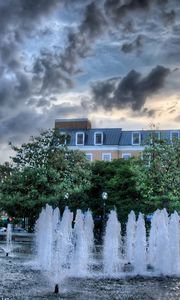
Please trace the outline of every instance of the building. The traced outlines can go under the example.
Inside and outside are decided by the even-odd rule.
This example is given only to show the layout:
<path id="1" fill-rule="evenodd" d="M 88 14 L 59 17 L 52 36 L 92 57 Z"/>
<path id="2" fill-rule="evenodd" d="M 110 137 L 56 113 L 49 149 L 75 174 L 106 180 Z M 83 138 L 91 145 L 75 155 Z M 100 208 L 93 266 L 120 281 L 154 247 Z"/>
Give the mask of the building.
<path id="1" fill-rule="evenodd" d="M 180 130 L 140 130 L 126 131 L 121 128 L 92 128 L 91 123 L 88 119 L 84 118 L 85 119 L 59 119 L 55 120 L 55 128 L 60 130 L 62 137 L 63 144 L 67 144 L 70 149 L 78 149 L 85 152 L 87 159 L 91 161 L 96 160 L 100 160 L 111 161 L 112 159 L 121 158 L 127 159 L 131 157 L 141 155 L 142 152 L 147 144 L 147 143 L 152 135 L 157 139 L 165 139 L 171 142 L 175 139 L 180 139 Z"/>

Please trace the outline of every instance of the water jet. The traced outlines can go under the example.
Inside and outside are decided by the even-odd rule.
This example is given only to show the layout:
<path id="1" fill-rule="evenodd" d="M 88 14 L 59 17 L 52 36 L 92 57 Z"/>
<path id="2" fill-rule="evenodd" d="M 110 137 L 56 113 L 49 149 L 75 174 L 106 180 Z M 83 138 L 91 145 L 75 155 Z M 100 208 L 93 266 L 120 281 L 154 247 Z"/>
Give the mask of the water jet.
<path id="1" fill-rule="evenodd" d="M 144 277 L 173 276 L 180 277 L 180 239 L 179 216 L 176 212 L 168 216 L 166 210 L 157 210 L 153 215 L 151 222 L 150 234 L 147 234 L 145 225 L 144 216 L 140 213 L 137 219 L 133 211 L 129 214 L 126 226 L 126 231 L 125 235 L 121 235 L 121 225 L 117 217 L 116 211 L 112 210 L 109 215 L 107 221 L 102 244 L 95 247 L 94 234 L 94 224 L 92 214 L 89 210 L 85 213 L 78 209 L 76 213 L 74 225 L 73 222 L 74 218 L 72 213 L 67 207 L 61 217 L 58 209 L 53 210 L 48 204 L 42 211 L 37 222 L 36 227 L 38 261 L 41 269 L 50 275 L 55 285 L 55 292 L 59 289 L 57 282 L 61 282 L 66 278 L 82 277 L 115 278 L 133 277 L 140 276 Z"/>

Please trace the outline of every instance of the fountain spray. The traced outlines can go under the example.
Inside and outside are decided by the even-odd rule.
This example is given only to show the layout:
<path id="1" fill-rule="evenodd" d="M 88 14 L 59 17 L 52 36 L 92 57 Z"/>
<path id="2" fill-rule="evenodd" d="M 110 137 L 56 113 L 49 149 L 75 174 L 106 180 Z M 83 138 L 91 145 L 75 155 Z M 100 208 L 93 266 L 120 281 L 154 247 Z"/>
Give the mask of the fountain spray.
<path id="1" fill-rule="evenodd" d="M 12 228 L 11 224 L 8 224 L 7 229 L 6 244 L 6 249 L 5 253 L 6 251 L 6 256 L 10 255 L 9 254 L 12 250 Z"/>

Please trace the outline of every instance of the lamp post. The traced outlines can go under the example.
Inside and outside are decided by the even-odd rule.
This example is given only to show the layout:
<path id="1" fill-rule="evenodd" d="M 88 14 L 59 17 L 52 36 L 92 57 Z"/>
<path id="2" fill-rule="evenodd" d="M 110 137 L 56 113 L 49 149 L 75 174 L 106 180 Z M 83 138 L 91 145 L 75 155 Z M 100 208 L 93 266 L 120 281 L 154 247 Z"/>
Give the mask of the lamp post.
<path id="1" fill-rule="evenodd" d="M 103 204 L 103 232 L 105 229 L 105 222 L 106 208 L 106 201 L 108 198 L 108 193 L 107 192 L 103 192 L 102 194 Z"/>
<path id="2" fill-rule="evenodd" d="M 69 193 L 67 193 L 69 192 L 65 193 L 64 198 L 66 200 L 70 199 L 69 198 Z"/>

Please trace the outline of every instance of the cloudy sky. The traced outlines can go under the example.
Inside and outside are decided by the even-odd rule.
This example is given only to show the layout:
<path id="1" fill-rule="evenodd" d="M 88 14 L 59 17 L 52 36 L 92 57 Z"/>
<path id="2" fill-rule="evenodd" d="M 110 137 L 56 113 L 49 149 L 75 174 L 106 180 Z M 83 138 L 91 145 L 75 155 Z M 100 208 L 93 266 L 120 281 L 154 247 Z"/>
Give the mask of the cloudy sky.
<path id="1" fill-rule="evenodd" d="M 148 129 L 153 122 L 161 129 L 180 128 L 180 0 L 174 0 L 35 0 L 0 0 L 0 144 L 0 162 L 7 160 L 9 155 L 8 141 L 11 141 L 16 144 L 20 144 L 43 128 L 53 128 L 55 118 L 89 117 L 95 127 L 120 127 L 124 129 Z"/>

